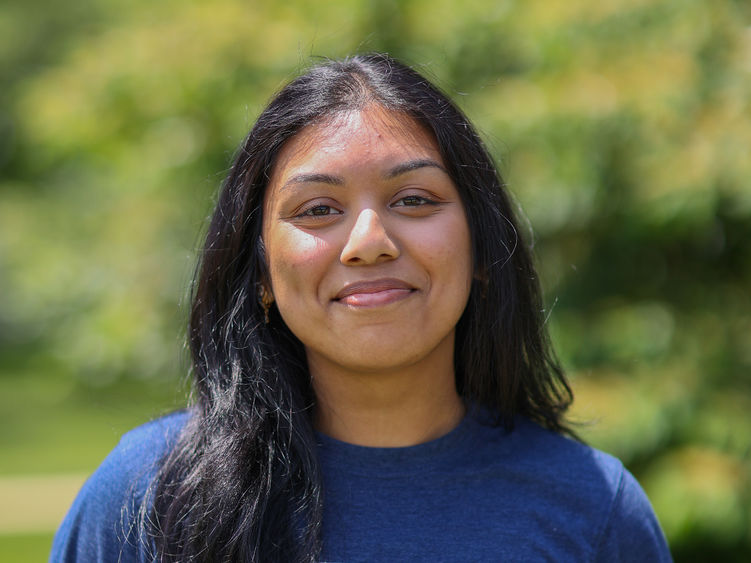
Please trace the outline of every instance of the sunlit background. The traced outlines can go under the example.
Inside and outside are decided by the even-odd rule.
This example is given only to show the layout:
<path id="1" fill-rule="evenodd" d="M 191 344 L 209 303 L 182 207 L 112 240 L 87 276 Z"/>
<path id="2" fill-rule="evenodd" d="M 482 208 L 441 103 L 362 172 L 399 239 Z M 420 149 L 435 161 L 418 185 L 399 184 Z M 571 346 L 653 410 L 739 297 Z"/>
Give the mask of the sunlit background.
<path id="1" fill-rule="evenodd" d="M 205 221 L 234 150 L 269 97 L 314 56 L 337 56 L 364 51 L 387 51 L 434 78 L 480 127 L 533 231 L 553 337 L 578 394 L 573 417 L 589 423 L 582 432 L 592 444 L 620 457 L 642 483 L 655 507 L 677 561 L 749 561 L 751 542 L 751 6 L 746 0 L 438 0 L 302 1 L 4 0 L 0 14 L 0 561 L 45 560 L 54 531 L 80 484 L 129 428 L 184 404 L 188 393 L 184 339 L 188 289 Z"/>

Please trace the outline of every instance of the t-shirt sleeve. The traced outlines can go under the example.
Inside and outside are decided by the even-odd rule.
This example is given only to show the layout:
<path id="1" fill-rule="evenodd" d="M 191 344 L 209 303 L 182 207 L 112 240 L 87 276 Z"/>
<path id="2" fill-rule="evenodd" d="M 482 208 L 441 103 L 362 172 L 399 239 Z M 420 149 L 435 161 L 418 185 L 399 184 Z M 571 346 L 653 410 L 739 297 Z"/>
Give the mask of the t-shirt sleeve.
<path id="1" fill-rule="evenodd" d="M 54 539 L 50 558 L 50 562 L 117 561 L 138 561 L 135 540 L 137 536 L 135 528 L 137 513 L 142 495 L 136 489 L 136 483 L 132 481 L 131 461 L 126 459 L 122 441 L 83 486 L 57 532 Z"/>
<path id="2" fill-rule="evenodd" d="M 595 561 L 604 563 L 635 562 L 671 562 L 672 558 L 664 535 L 648 499 L 643 490 L 636 480 L 627 470 L 623 469 L 615 498 L 601 535 Z"/>
<path id="3" fill-rule="evenodd" d="M 178 414 L 152 422 L 126 434 L 81 489 L 54 537 L 50 558 L 50 563 L 94 562 L 135 562 L 150 561 L 148 542 L 142 541 L 142 532 L 139 523 L 139 510 L 155 472 L 157 463 L 168 447 L 185 417 Z"/>

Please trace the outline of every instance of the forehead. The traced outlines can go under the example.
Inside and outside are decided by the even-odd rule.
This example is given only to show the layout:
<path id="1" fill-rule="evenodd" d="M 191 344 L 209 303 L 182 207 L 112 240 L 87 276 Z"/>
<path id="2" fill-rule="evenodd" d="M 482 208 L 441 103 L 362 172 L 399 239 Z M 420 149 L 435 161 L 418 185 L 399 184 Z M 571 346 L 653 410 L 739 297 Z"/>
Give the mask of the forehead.
<path id="1" fill-rule="evenodd" d="M 429 158 L 443 164 L 434 136 L 428 129 L 406 114 L 387 110 L 375 105 L 363 109 L 337 113 L 318 123 L 307 126 L 286 142 L 279 153 L 272 172 L 269 188 L 284 182 L 285 177 L 298 172 L 318 172 L 361 173 L 369 169 L 388 168 L 406 160 L 418 158 Z"/>

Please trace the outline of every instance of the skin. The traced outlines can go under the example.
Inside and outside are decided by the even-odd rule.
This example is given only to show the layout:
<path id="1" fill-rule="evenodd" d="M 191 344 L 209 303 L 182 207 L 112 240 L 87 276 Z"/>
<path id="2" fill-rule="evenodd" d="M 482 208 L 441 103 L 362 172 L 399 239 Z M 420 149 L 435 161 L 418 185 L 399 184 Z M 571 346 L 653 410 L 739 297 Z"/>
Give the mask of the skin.
<path id="1" fill-rule="evenodd" d="M 436 438 L 455 428 L 465 411 L 455 388 L 453 363 L 455 327 L 466 305 L 473 276 L 469 228 L 460 196 L 446 170 L 432 134 L 409 117 L 373 105 L 361 110 L 339 114 L 321 123 L 309 126 L 288 141 L 279 154 L 265 194 L 263 232 L 273 297 L 286 324 L 304 345 L 317 401 L 313 419 L 319 430 L 335 438 L 358 445 L 388 447 L 409 446 Z"/>

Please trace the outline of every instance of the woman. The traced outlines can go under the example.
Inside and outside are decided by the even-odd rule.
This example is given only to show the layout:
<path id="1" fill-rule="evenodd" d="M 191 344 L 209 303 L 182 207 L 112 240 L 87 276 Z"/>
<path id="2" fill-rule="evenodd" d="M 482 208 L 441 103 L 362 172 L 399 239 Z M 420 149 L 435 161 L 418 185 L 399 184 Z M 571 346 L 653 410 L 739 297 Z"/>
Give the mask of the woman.
<path id="1" fill-rule="evenodd" d="M 572 394 L 547 341 L 535 272 L 499 175 L 476 132 L 459 110 L 421 75 L 384 55 L 366 55 L 316 66 L 281 90 L 265 109 L 237 154 L 212 218 L 194 294 L 189 334 L 195 380 L 196 405 L 130 432 L 83 488 L 54 541 L 52 560 L 266 561 L 523 560 L 670 560 L 664 539 L 643 491 L 617 460 L 576 442 L 564 418 Z"/>

